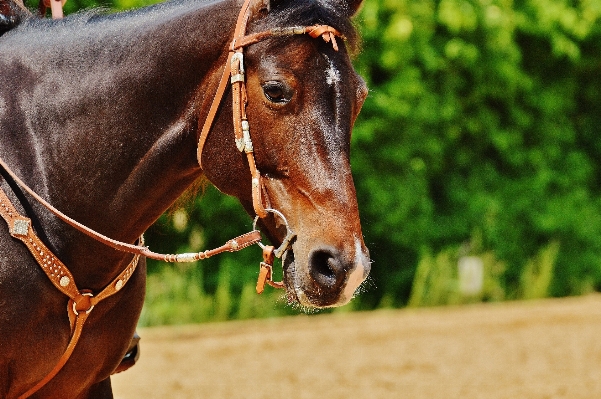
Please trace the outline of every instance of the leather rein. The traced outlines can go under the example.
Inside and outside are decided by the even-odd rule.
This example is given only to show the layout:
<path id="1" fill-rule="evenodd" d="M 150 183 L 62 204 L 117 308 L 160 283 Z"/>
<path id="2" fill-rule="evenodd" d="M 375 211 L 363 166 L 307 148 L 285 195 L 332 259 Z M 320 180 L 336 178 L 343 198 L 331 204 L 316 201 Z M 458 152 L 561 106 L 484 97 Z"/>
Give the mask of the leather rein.
<path id="1" fill-rule="evenodd" d="M 30 219 L 20 214 L 0 187 L 0 215 L 8 225 L 11 236 L 23 242 L 54 286 L 69 298 L 67 309 L 71 327 L 71 338 L 65 351 L 53 369 L 33 387 L 18 398 L 23 399 L 29 397 L 45 385 L 59 372 L 69 359 L 75 348 L 81 335 L 84 324 L 94 307 L 103 300 L 117 293 L 123 288 L 135 271 L 141 256 L 167 262 L 195 262 L 226 251 L 234 252 L 257 243 L 264 250 L 256 290 L 261 294 L 265 283 L 277 288 L 284 288 L 284 284 L 272 281 L 272 266 L 274 257 L 280 258 L 287 250 L 296 236 L 289 226 L 283 214 L 276 210 L 264 206 L 262 177 L 256 165 L 246 110 L 247 101 L 243 57 L 244 48 L 269 38 L 307 34 L 313 38 L 321 37 L 337 51 L 336 37 L 343 37 L 336 29 L 326 25 L 318 25 L 302 27 L 277 28 L 252 34 L 245 34 L 249 16 L 249 7 L 252 0 L 246 0 L 238 16 L 233 39 L 229 47 L 229 55 L 207 117 L 200 131 L 197 150 L 197 160 L 201 167 L 204 146 L 229 82 L 232 86 L 234 133 L 238 150 L 246 154 L 251 174 L 253 206 L 256 213 L 252 231 L 230 240 L 220 247 L 202 252 L 178 254 L 158 254 L 143 245 L 143 236 L 138 240 L 138 244 L 130 244 L 109 238 L 68 217 L 50 204 L 29 187 L 0 158 L 0 165 L 16 183 L 53 214 L 74 228 L 94 239 L 114 249 L 133 254 L 133 259 L 100 293 L 95 294 L 90 290 L 78 288 L 70 271 L 35 234 Z M 282 219 L 287 229 L 287 234 L 279 248 L 262 245 L 261 234 L 256 228 L 257 219 L 266 217 L 269 212 Z M 62 0 L 51 0 L 52 4 L 58 3 Z"/>

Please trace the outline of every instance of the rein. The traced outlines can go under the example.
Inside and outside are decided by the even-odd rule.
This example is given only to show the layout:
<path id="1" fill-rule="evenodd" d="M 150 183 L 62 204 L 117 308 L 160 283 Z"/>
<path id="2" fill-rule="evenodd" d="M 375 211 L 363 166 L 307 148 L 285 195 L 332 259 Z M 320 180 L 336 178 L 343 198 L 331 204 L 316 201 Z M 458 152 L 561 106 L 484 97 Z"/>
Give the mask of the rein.
<path id="1" fill-rule="evenodd" d="M 230 44 L 228 58 L 222 73 L 220 82 L 199 136 L 197 150 L 197 159 L 201 169 L 203 149 L 229 82 L 232 86 L 234 135 L 238 150 L 246 154 L 251 174 L 253 206 L 256 214 L 252 231 L 230 240 L 220 247 L 202 252 L 178 254 L 158 254 L 143 245 L 143 236 L 139 240 L 139 245 L 127 243 L 112 239 L 87 227 L 59 211 L 29 187 L 0 158 L 0 167 L 23 189 L 58 218 L 84 234 L 116 250 L 135 255 L 125 269 L 114 278 L 112 282 L 96 295 L 90 290 L 78 288 L 70 271 L 47 247 L 37 236 L 33 230 L 31 220 L 19 214 L 4 191 L 0 188 L 0 216 L 7 223 L 11 237 L 22 241 L 55 287 L 69 298 L 67 309 L 71 327 L 71 337 L 65 351 L 53 369 L 39 382 L 18 398 L 24 399 L 32 395 L 44 386 L 59 372 L 69 359 L 79 341 L 84 324 L 96 304 L 120 291 L 132 276 L 139 262 L 140 256 L 167 262 L 192 262 L 204 259 L 223 252 L 235 252 L 257 243 L 264 250 L 256 289 L 257 293 L 261 293 L 266 283 L 276 288 L 284 288 L 284 283 L 272 281 L 272 266 L 275 257 L 280 258 L 289 248 L 296 235 L 290 228 L 283 214 L 264 205 L 262 193 L 266 190 L 262 182 L 262 177 L 255 162 L 254 153 L 246 111 L 247 100 L 243 54 L 244 48 L 269 38 L 307 34 L 313 38 L 321 37 L 338 51 L 336 37 L 343 37 L 335 28 L 325 25 L 299 27 L 277 28 L 247 35 L 246 28 L 249 18 L 249 7 L 252 0 L 246 0 L 238 16 L 233 39 Z M 288 232 L 278 249 L 261 244 L 261 232 L 255 228 L 259 218 L 265 218 L 270 213 L 282 219 Z M 49 0 L 55 18 L 55 8 L 61 7 L 58 18 L 62 17 L 62 0 Z M 41 0 L 40 7 L 45 3 Z"/>
<path id="2" fill-rule="evenodd" d="M 112 239 L 72 219 L 57 209 L 41 197 L 21 180 L 8 166 L 1 158 L 0 165 L 14 181 L 37 201 L 45 207 L 52 213 L 70 226 L 92 238 L 116 250 L 146 257 L 152 259 L 167 262 L 191 262 L 206 259 L 212 256 L 226 251 L 233 252 L 240 250 L 257 243 L 261 242 L 261 234 L 257 229 L 230 240 L 220 247 L 202 252 L 197 253 L 171 254 L 161 254 L 153 252 L 149 248 L 142 245 L 136 245 L 127 243 Z"/>

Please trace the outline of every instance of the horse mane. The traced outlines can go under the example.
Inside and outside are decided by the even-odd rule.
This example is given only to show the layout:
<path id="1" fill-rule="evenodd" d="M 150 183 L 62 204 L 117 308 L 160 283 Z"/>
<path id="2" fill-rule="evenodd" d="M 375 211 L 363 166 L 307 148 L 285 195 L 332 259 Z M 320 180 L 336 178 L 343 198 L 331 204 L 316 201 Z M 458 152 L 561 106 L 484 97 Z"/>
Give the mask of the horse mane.
<path id="1" fill-rule="evenodd" d="M 344 35 L 347 48 L 351 54 L 355 54 L 359 46 L 359 37 L 346 8 L 333 4 L 328 0 L 294 0 L 290 1 L 272 0 L 272 6 L 270 12 L 258 22 L 257 26 L 261 29 L 267 29 L 275 27 L 300 26 L 305 26 L 317 24 L 323 24 L 333 26 Z M 150 15 L 155 13 L 156 23 L 160 22 L 163 10 L 170 8 L 180 8 L 184 13 L 188 6 L 200 3 L 190 0 L 175 0 L 155 4 L 150 6 L 118 13 L 111 13 L 104 7 L 88 9 L 69 15 L 65 22 L 72 26 L 76 25 L 80 29 L 92 22 L 119 19 L 127 19 L 145 14 Z M 5 28 L 3 33 L 20 26 L 22 28 L 44 29 L 60 22 L 35 16 L 15 6 L 13 12 L 10 25 Z"/>

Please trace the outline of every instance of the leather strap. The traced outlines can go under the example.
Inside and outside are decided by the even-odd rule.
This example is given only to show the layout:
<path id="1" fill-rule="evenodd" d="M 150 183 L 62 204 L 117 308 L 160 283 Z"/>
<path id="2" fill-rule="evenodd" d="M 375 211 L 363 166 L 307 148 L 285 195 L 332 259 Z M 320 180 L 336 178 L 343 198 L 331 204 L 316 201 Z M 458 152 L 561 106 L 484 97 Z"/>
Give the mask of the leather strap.
<path id="1" fill-rule="evenodd" d="M 136 255 L 124 270 L 106 287 L 95 297 L 90 290 L 79 290 L 72 275 L 68 269 L 47 247 L 38 237 L 33 230 L 30 219 L 20 215 L 3 190 L 0 188 L 0 216 L 7 223 L 11 236 L 23 242 L 53 285 L 61 292 L 69 298 L 67 309 L 71 325 L 72 334 L 67 348 L 53 369 L 40 381 L 33 387 L 19 397 L 19 399 L 26 398 L 30 396 L 42 387 L 59 372 L 69 359 L 75 348 L 81 335 L 84 324 L 95 305 L 120 291 L 132 276 L 138 264 L 140 255 Z"/>
<path id="2" fill-rule="evenodd" d="M 49 382 L 62 368 L 66 364 L 73 352 L 77 344 L 82 332 L 84 324 L 87 319 L 89 313 L 84 312 L 79 314 L 77 317 L 74 330 L 69 343 L 65 351 L 53 369 L 40 381 L 26 392 L 19 396 L 18 399 L 24 399 L 31 396 Z"/>
<path id="3" fill-rule="evenodd" d="M 260 263 L 260 268 L 259 275 L 256 286 L 256 290 L 257 294 L 261 294 L 264 290 L 264 287 L 266 283 L 274 288 L 282 289 L 286 287 L 283 282 L 275 282 L 272 275 L 273 271 L 273 264 L 275 256 L 275 248 L 272 246 L 264 246 L 263 251 L 263 262 Z"/>
<path id="4" fill-rule="evenodd" d="M 261 233 L 257 230 L 253 230 L 252 232 L 246 233 L 228 241 L 223 245 L 217 248 L 197 253 L 188 253 L 168 255 L 161 255 L 157 260 L 168 262 L 190 262 L 207 259 L 212 256 L 225 252 L 235 252 L 261 242 Z"/>
<path id="5" fill-rule="evenodd" d="M 202 259 L 227 251 L 232 252 L 240 250 L 261 241 L 261 235 L 259 231 L 254 230 L 229 241 L 222 246 L 214 250 L 206 251 L 194 254 L 184 254 L 176 255 L 155 253 L 145 246 L 126 243 L 112 239 L 91 229 L 67 216 L 54 207 L 40 196 L 23 182 L 8 166 L 1 158 L 0 165 L 14 181 L 28 193 L 37 201 L 43 205 L 53 214 L 74 228 L 92 238 L 116 250 L 130 253 L 136 255 L 141 255 L 151 259 L 170 262 L 190 262 Z"/>
<path id="6" fill-rule="evenodd" d="M 53 19 L 60 19 L 64 18 L 63 7 L 67 0 L 40 0 L 38 5 L 38 9 L 40 14 L 43 18 L 46 14 L 47 8 L 51 8 L 51 14 Z"/>
<path id="7" fill-rule="evenodd" d="M 44 243 L 40 241 L 33 231 L 30 219 L 22 216 L 18 213 L 2 189 L 0 189 L 0 215 L 7 223 L 11 236 L 23 242 L 52 283 L 57 289 L 70 298 L 76 297 L 79 293 L 71 273 L 66 267 L 52 252 L 48 250 Z"/>
<path id="8" fill-rule="evenodd" d="M 230 52 L 223 71 L 217 90 L 210 107 L 209 112 L 202 127 L 197 146 L 197 159 L 200 167 L 202 168 L 202 153 L 206 140 L 211 129 L 222 99 L 230 79 L 230 65 L 233 54 Z"/>
<path id="9" fill-rule="evenodd" d="M 233 55 L 232 51 L 230 51 L 221 77 L 220 82 L 210 108 L 209 113 L 202 127 L 197 147 L 197 159 L 200 166 L 202 169 L 202 153 L 206 140 L 211 129 L 217 112 L 226 89 L 228 81 L 230 77 L 231 60 Z M 247 12 L 252 0 L 245 0 L 245 1 L 238 15 L 237 21 L 234 33 L 234 38 L 243 35 L 246 28 L 247 18 L 248 20 Z"/>
<path id="10" fill-rule="evenodd" d="M 247 47 L 272 37 L 283 36 L 301 35 L 306 34 L 313 38 L 317 38 L 322 37 L 324 41 L 329 42 L 331 41 L 335 51 L 339 51 L 335 37 L 344 37 L 338 30 L 328 25 L 313 25 L 309 26 L 289 27 L 280 28 L 276 28 L 244 36 L 232 41 L 230 48 L 231 51 L 241 48 Z"/>

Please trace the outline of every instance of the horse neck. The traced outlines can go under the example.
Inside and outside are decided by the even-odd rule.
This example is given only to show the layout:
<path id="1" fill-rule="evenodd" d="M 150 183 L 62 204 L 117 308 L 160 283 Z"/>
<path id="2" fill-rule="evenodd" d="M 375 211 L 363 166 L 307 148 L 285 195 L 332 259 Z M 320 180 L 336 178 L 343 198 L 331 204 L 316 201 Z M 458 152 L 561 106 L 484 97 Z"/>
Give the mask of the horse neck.
<path id="1" fill-rule="evenodd" d="M 177 3 L 122 15 L 91 19 L 83 24 L 65 22 L 66 26 L 52 38 L 39 39 L 49 45 L 42 56 L 31 56 L 31 75 L 41 76 L 34 89 L 30 104 L 34 114 L 28 133 L 34 136 L 33 157 L 38 160 L 37 171 L 41 176 L 34 179 L 51 202 L 74 219 L 113 238 L 131 242 L 150 226 L 201 173 L 195 158 L 197 130 L 194 104 L 202 101 L 205 91 L 211 96 L 211 83 L 217 75 L 235 24 L 237 4 L 227 1 L 220 4 Z M 105 283 L 115 270 L 131 258 L 94 242 L 48 216 L 45 234 L 68 266 L 89 270 L 95 266 L 107 271 L 105 279 L 97 275 Z M 101 266 L 96 259 L 104 259 Z"/>

